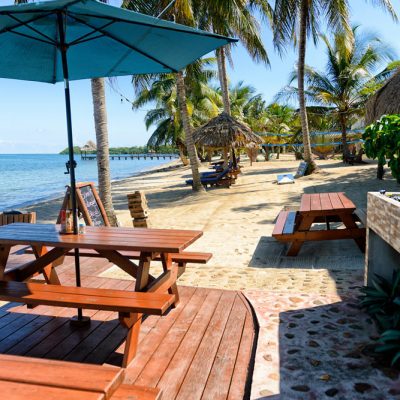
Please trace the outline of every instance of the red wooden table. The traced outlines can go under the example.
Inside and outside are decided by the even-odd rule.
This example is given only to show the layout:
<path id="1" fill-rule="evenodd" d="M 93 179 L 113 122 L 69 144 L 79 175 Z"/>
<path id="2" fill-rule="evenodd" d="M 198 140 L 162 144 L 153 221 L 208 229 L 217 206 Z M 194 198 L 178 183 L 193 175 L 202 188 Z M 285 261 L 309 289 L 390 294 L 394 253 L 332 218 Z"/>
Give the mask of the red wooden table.
<path id="1" fill-rule="evenodd" d="M 202 235 L 202 231 L 154 229 L 98 227 L 87 227 L 85 234 L 75 235 L 60 235 L 59 226 L 50 224 L 13 224 L 0 227 L 0 280 L 7 281 L 14 280 L 23 281 L 38 273 L 43 273 L 48 283 L 60 284 L 55 267 L 63 262 L 63 257 L 72 249 L 89 249 L 93 250 L 119 267 L 136 279 L 136 291 L 163 292 L 167 291 L 175 296 L 176 304 L 179 300 L 176 282 L 179 267 L 171 259 L 171 253 L 180 253 Z M 11 248 L 17 245 L 26 245 L 31 246 L 36 256 L 35 260 L 6 271 L 6 265 Z M 156 278 L 150 274 L 150 262 L 156 258 L 160 258 L 163 266 L 163 273 Z M 125 255 L 120 252 L 125 251 L 140 251 L 139 262 L 135 263 Z"/>
<path id="2" fill-rule="evenodd" d="M 288 256 L 296 256 L 299 252 L 304 242 L 309 241 L 349 239 L 354 239 L 361 251 L 365 252 L 365 228 L 357 225 L 357 217 L 354 213 L 356 206 L 343 192 L 337 193 L 328 193 L 306 194 L 302 195 L 300 207 L 299 211 L 281 211 L 278 217 L 272 236 L 281 241 L 290 243 L 290 247 L 287 253 Z M 326 229 L 311 230 L 312 224 L 321 222 L 326 224 Z M 331 229 L 330 222 L 343 222 L 344 229 Z"/>

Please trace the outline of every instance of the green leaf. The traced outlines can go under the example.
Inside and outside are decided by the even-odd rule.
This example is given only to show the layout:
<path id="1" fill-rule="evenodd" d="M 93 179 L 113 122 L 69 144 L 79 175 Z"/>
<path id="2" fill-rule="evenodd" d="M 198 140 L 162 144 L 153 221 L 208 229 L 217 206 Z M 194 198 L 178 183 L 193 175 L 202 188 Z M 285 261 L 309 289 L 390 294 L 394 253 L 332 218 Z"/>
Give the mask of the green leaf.
<path id="1" fill-rule="evenodd" d="M 391 364 L 393 367 L 400 358 L 400 351 L 399 351 L 392 360 Z"/>

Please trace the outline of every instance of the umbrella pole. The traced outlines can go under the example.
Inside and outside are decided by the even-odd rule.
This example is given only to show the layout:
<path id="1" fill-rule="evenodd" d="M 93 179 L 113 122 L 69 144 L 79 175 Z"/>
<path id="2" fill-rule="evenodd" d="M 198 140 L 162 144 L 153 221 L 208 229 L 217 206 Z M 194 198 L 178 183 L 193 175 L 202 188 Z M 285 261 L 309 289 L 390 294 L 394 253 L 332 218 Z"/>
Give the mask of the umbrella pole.
<path id="1" fill-rule="evenodd" d="M 78 234 L 77 202 L 76 195 L 76 184 L 75 171 L 76 163 L 74 157 L 74 151 L 72 125 L 71 108 L 68 65 L 67 58 L 67 47 L 65 43 L 65 36 L 63 20 L 63 15 L 58 12 L 57 17 L 58 21 L 60 45 L 59 49 L 61 53 L 64 81 L 64 89 L 66 110 L 67 130 L 68 142 L 69 158 L 67 171 L 69 171 L 70 177 L 70 196 L 72 205 L 73 221 L 73 225 L 74 235 Z M 80 326 L 90 323 L 90 317 L 84 317 L 82 313 L 82 309 L 78 308 L 77 311 L 77 316 L 72 317 L 70 321 L 71 325 Z M 76 248 L 74 252 L 75 262 L 76 286 L 81 287 L 80 264 L 79 249 Z"/>

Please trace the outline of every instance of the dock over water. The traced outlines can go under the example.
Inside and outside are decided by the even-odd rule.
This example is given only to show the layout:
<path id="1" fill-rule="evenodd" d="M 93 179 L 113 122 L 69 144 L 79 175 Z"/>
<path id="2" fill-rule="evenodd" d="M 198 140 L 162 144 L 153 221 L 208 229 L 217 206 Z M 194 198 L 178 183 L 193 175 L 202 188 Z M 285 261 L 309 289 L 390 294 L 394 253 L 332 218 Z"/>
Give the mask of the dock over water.
<path id="1" fill-rule="evenodd" d="M 170 159 L 170 160 L 179 158 L 179 154 L 168 153 L 164 154 L 156 153 L 148 153 L 144 154 L 110 154 L 110 160 L 125 160 L 144 159 L 144 160 L 148 159 L 152 160 L 155 159 L 159 160 L 162 159 L 167 160 L 165 159 Z M 97 154 L 89 154 L 81 153 L 81 160 L 88 160 L 88 161 L 97 159 Z"/>

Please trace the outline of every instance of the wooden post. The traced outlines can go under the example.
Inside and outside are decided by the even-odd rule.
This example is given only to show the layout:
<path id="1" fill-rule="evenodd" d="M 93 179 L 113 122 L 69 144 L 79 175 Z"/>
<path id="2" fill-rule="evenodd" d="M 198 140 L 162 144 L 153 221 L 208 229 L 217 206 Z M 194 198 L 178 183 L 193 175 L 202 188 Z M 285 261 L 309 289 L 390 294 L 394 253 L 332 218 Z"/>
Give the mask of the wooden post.
<path id="1" fill-rule="evenodd" d="M 144 193 L 140 191 L 136 191 L 132 194 L 127 194 L 128 201 L 128 205 L 130 212 L 132 218 L 133 226 L 137 228 L 145 228 L 149 227 L 148 215 L 149 217 L 147 201 Z"/>

